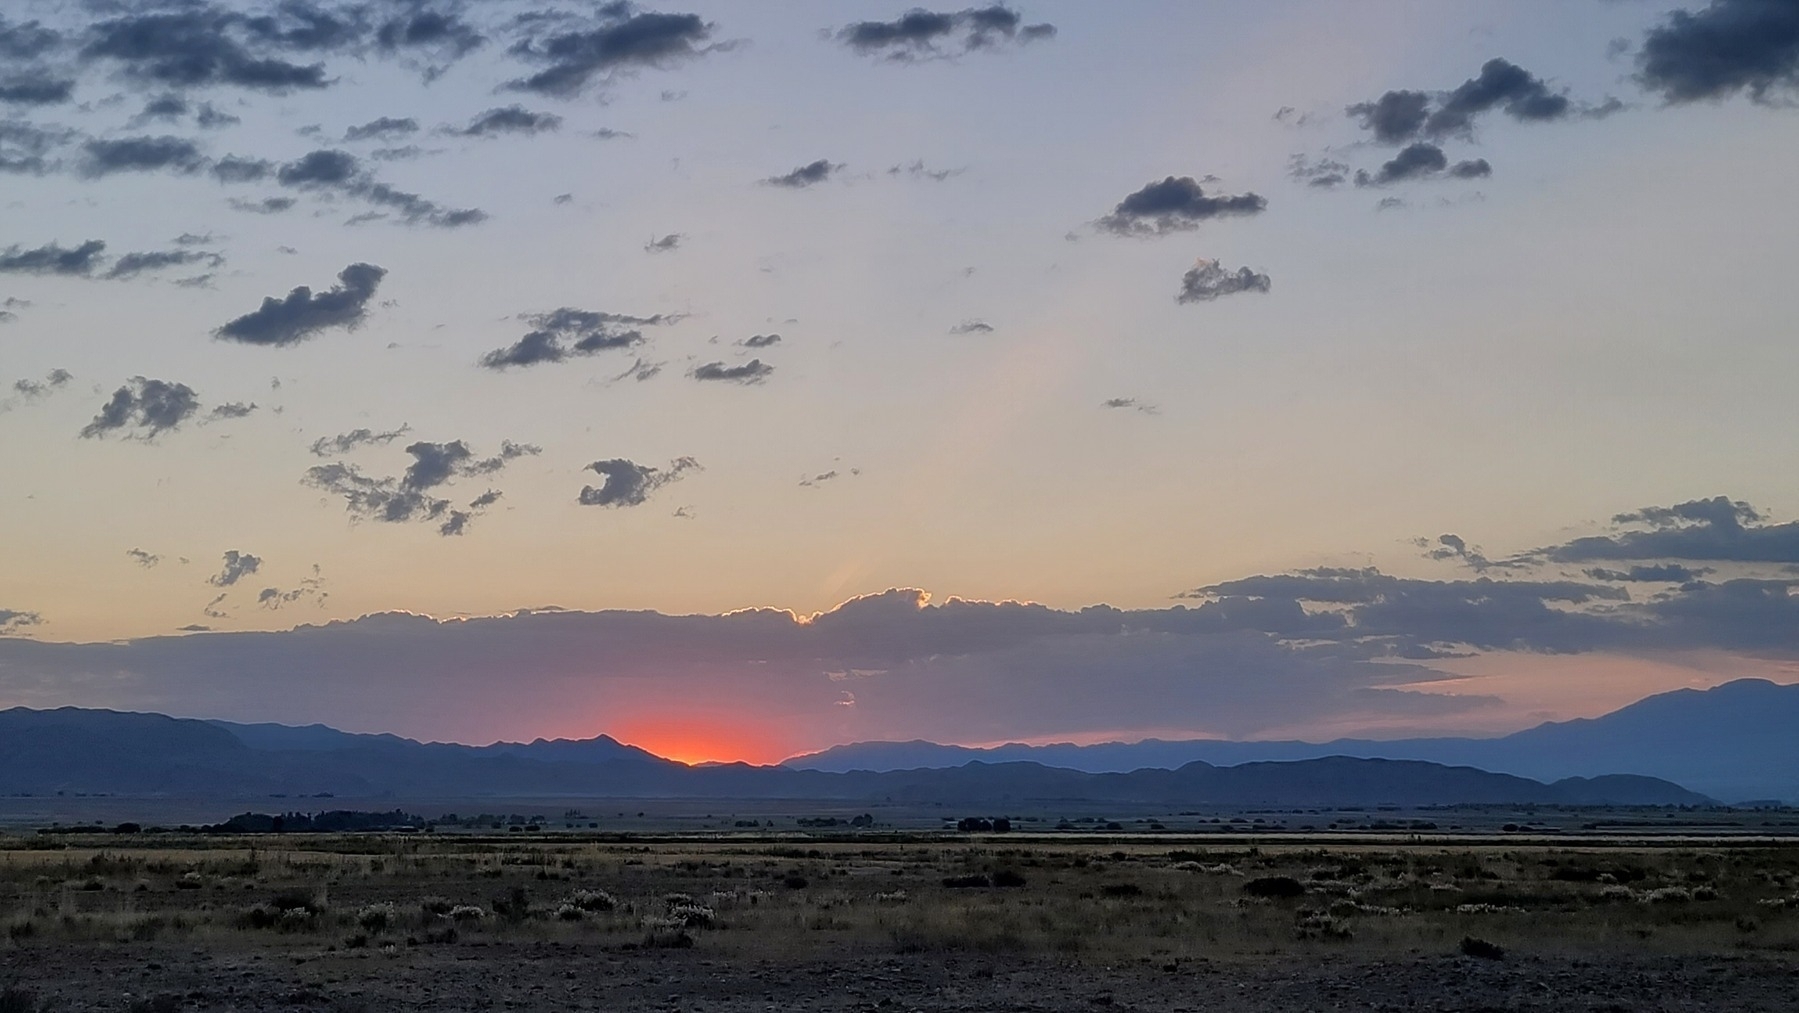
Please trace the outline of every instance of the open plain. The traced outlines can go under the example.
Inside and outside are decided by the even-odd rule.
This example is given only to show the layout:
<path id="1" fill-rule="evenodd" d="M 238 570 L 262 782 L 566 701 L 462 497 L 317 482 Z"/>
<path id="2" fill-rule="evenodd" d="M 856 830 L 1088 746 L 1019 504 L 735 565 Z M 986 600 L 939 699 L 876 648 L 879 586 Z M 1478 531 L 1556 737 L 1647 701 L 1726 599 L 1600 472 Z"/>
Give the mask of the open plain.
<path id="1" fill-rule="evenodd" d="M 1786 1010 L 1799 986 L 1799 846 L 1777 841 L 1428 840 L 1405 834 L 1322 841 L 871 833 L 755 836 L 279 835 L 42 835 L 0 838 L 0 1011 L 627 1009 L 724 1011 L 829 1010 Z"/>

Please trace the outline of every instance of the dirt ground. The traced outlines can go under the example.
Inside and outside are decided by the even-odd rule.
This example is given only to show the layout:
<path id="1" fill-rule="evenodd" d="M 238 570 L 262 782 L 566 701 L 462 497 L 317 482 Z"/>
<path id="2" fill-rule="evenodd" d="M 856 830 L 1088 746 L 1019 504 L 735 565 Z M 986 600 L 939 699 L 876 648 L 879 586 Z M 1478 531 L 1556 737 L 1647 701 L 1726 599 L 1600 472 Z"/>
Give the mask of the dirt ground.
<path id="1" fill-rule="evenodd" d="M 881 955 L 794 963 L 724 959 L 702 949 L 620 951 L 555 941 L 301 954 L 249 949 L 235 953 L 157 946 L 16 948 L 0 956 L 0 980 L 33 993 L 36 1009 L 68 1011 L 319 1011 L 634 1010 L 757 1013 L 784 1011 L 1066 1011 L 1185 1013 L 1220 1011 L 1386 1010 L 1395 1011 L 1791 1011 L 1799 1001 L 1799 962 L 1765 957 L 1665 957 L 1589 960 L 1527 956 L 1490 960 L 1448 955 L 1365 962 L 1352 957 L 1097 967 L 1011 956 Z"/>

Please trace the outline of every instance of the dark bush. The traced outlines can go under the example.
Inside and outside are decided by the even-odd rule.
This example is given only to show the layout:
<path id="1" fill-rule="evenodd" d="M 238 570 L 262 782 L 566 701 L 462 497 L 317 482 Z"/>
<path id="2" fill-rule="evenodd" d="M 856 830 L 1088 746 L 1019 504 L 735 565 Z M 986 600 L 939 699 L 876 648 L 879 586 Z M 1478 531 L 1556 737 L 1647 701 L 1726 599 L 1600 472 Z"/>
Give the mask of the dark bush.
<path id="1" fill-rule="evenodd" d="M 943 886 L 950 888 L 985 888 L 992 885 L 988 877 L 982 874 L 973 874 L 960 876 L 945 877 L 942 881 Z"/>
<path id="2" fill-rule="evenodd" d="M 1111 883 L 1103 885 L 1100 891 L 1103 896 L 1118 898 L 1142 896 L 1143 891 L 1138 884 L 1129 882 Z"/>
<path id="3" fill-rule="evenodd" d="M 1504 958 L 1505 952 L 1503 948 L 1491 942 L 1471 936 L 1464 936 L 1459 945 L 1460 952 L 1464 955 L 1484 959 L 1499 960 Z"/>
<path id="4" fill-rule="evenodd" d="M 784 877 L 782 881 L 783 886 L 789 889 L 805 889 L 809 884 L 807 878 L 803 876 L 795 874 L 791 874 Z"/>
<path id="5" fill-rule="evenodd" d="M 992 885 L 1001 888 L 1014 888 L 1026 886 L 1026 878 L 1013 870 L 997 870 L 992 877 Z"/>
<path id="6" fill-rule="evenodd" d="M 1305 891 L 1304 885 L 1294 878 L 1285 876 L 1263 877 L 1250 880 L 1243 885 L 1243 891 L 1252 896 L 1268 898 L 1294 898 L 1302 896 Z"/>

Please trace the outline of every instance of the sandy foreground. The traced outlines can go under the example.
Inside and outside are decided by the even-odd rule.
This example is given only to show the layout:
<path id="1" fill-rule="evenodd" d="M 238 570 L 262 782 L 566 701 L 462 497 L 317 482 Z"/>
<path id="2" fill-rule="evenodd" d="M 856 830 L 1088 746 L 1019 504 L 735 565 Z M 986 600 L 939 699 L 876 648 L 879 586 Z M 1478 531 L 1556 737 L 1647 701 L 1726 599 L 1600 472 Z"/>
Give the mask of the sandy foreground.
<path id="1" fill-rule="evenodd" d="M 281 1010 L 360 1011 L 415 1010 L 635 1010 L 775 1013 L 788 1010 L 873 1011 L 1153 1011 L 1160 1012 L 1329 1010 L 1536 1011 L 1789 1011 L 1799 1007 L 1799 961 L 1757 956 L 1609 958 L 1603 961 L 1524 955 L 1496 961 L 1446 955 L 1370 962 L 1347 957 L 1095 967 L 1029 958 L 906 954 L 781 963 L 722 958 L 701 949 L 615 951 L 553 941 L 290 955 L 263 951 L 227 953 L 172 947 L 26 947 L 0 952 L 0 984 L 34 992 L 38 1008 L 67 1011 Z"/>

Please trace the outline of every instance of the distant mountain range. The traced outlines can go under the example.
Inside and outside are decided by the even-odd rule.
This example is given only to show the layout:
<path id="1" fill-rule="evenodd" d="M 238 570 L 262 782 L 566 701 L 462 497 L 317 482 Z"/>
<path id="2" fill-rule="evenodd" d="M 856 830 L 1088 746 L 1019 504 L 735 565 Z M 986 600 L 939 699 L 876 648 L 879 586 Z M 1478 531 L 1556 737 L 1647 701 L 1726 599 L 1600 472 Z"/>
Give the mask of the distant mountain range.
<path id="1" fill-rule="evenodd" d="M 1700 805 L 1712 800 L 1662 779 L 1626 775 L 1541 781 L 1466 767 L 1416 761 L 1334 757 L 1221 766 L 1195 761 L 1173 768 L 1094 773 L 1027 762 L 972 762 L 940 769 L 836 772 L 741 764 L 687 766 L 605 738 L 470 746 L 419 742 L 390 735 L 358 735 L 319 726 L 246 725 L 72 708 L 44 711 L 16 708 L 0 712 L 0 794 L 82 793 L 237 798 L 268 795 L 407 798 L 552 796 L 727 799 L 768 798 L 826 801 L 940 803 L 962 807 L 1015 807 L 1037 801 L 1288 807 L 1457 804 Z"/>
<path id="2" fill-rule="evenodd" d="M 972 761 L 997 762 L 1020 761 L 1098 773 L 1178 767 L 1196 761 L 1222 765 L 1341 756 L 1415 760 L 1467 766 L 1541 780 L 1623 773 L 1661 778 L 1716 798 L 1734 801 L 1799 798 L 1799 687 L 1747 678 L 1704 690 L 1680 690 L 1652 696 L 1598 718 L 1548 723 L 1499 738 L 1436 738 L 1383 741 L 1344 739 L 1321 743 L 1289 741 L 1247 742 L 1200 740 L 1034 746 L 1015 744 L 979 749 L 919 741 L 854 743 L 787 760 L 785 766 L 819 771 L 888 770 L 955 767 Z"/>

